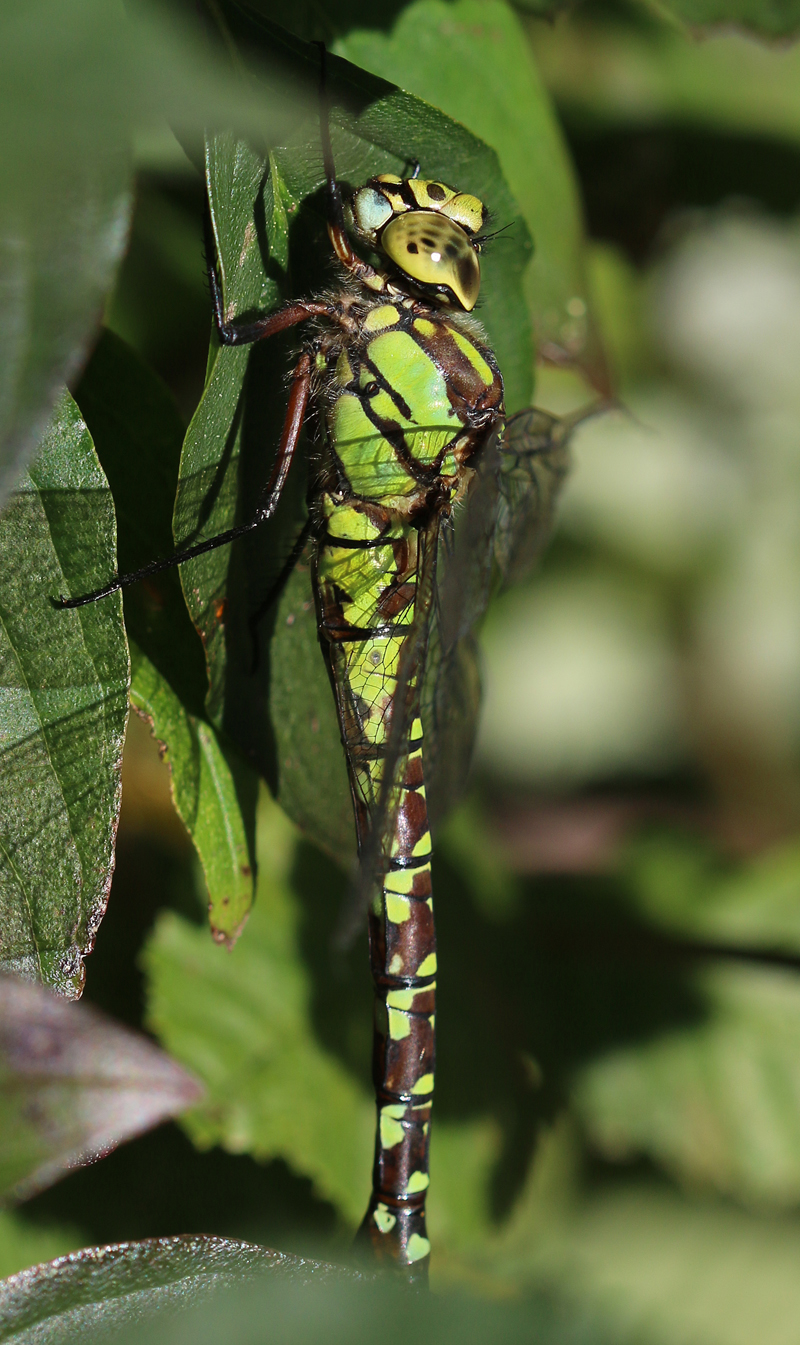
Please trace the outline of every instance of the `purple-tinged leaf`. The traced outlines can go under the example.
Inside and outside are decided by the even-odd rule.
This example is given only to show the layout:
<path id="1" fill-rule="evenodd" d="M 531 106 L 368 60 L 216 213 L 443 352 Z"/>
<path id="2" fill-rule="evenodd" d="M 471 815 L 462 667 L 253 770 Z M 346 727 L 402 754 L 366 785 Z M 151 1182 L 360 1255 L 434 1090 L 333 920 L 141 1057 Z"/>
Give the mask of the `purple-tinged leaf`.
<path id="1" fill-rule="evenodd" d="M 149 1040 L 113 1023 L 86 1005 L 72 1004 L 42 987 L 4 975 L 0 979 L 0 1193 L 24 1198 L 61 1177 L 71 1167 L 95 1160 L 124 1141 L 155 1126 L 199 1101 L 202 1085 Z"/>

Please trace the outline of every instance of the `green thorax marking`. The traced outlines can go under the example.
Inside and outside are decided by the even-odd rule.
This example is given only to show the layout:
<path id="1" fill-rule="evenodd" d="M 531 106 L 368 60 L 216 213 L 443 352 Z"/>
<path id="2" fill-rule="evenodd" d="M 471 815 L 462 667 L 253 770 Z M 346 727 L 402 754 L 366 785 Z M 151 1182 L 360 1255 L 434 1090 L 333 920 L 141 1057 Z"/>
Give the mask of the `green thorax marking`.
<path id="1" fill-rule="evenodd" d="M 472 332 L 467 332 L 457 319 L 418 304 L 406 306 L 379 303 L 366 310 L 359 332 L 340 349 L 327 389 L 329 443 L 350 493 L 409 515 L 415 500 L 437 480 L 446 492 L 453 489 L 474 445 L 474 430 L 497 417 L 502 407 L 502 382 L 491 352 Z"/>

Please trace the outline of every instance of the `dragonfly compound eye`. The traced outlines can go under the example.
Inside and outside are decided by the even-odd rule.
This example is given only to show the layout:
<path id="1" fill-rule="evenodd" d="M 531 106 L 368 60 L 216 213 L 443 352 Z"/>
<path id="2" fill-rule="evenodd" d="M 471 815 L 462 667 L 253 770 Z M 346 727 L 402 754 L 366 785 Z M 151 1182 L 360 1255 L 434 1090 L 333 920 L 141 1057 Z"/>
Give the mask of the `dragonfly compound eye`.
<path id="1" fill-rule="evenodd" d="M 355 193 L 351 203 L 353 222 L 357 232 L 368 239 L 372 239 L 391 217 L 393 213 L 392 205 L 384 193 L 370 186 L 366 186 Z"/>
<path id="2" fill-rule="evenodd" d="M 381 246 L 390 259 L 413 280 L 425 286 L 443 287 L 449 290 L 464 310 L 471 311 L 477 301 L 480 285 L 480 265 L 476 251 L 462 227 L 443 215 L 429 211 L 410 211 L 397 217 L 386 226 L 381 237 Z"/>

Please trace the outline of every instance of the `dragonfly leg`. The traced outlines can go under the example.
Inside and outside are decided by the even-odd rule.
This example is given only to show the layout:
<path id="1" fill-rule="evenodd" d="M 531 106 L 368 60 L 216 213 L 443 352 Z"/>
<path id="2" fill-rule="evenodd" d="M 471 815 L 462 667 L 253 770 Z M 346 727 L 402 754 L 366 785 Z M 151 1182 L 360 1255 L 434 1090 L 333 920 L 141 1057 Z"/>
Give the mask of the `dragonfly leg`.
<path id="1" fill-rule="evenodd" d="M 268 482 L 260 498 L 257 509 L 250 520 L 163 559 L 154 561 L 137 571 L 115 576 L 106 586 L 75 598 L 51 598 L 52 605 L 60 610 L 80 607 L 96 601 L 154 574 L 167 570 L 233 541 L 251 532 L 272 516 L 278 504 L 293 458 L 306 412 L 311 384 L 311 356 L 304 352 L 294 370 L 285 420 L 275 462 Z"/>
<path id="2" fill-rule="evenodd" d="M 335 317 L 336 313 L 332 305 L 324 301 L 298 301 L 292 302 L 273 312 L 249 321 L 243 321 L 226 317 L 221 286 L 217 270 L 217 253 L 210 213 L 208 206 L 205 213 L 205 225 L 207 268 L 214 320 L 221 344 L 227 346 L 236 346 L 250 344 L 269 337 L 316 316 Z"/>

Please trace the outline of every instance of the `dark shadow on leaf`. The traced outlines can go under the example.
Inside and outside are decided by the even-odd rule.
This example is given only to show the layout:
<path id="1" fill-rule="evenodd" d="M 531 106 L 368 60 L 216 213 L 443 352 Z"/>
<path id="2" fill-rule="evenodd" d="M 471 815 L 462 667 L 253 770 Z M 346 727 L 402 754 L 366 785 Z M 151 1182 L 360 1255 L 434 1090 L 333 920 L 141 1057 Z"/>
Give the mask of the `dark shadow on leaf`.
<path id="1" fill-rule="evenodd" d="M 686 948 L 655 932 L 625 906 L 612 879 L 549 878 L 527 883 L 517 917 L 502 921 L 489 920 L 477 910 L 462 876 L 444 856 L 434 864 L 440 970 L 439 975 L 437 1113 L 453 1119 L 489 1113 L 498 1121 L 504 1139 L 493 1182 L 493 1209 L 498 1218 L 509 1210 L 521 1188 L 540 1131 L 566 1103 L 575 1070 L 605 1052 L 703 1022 L 707 1007 L 691 982 Z"/>

